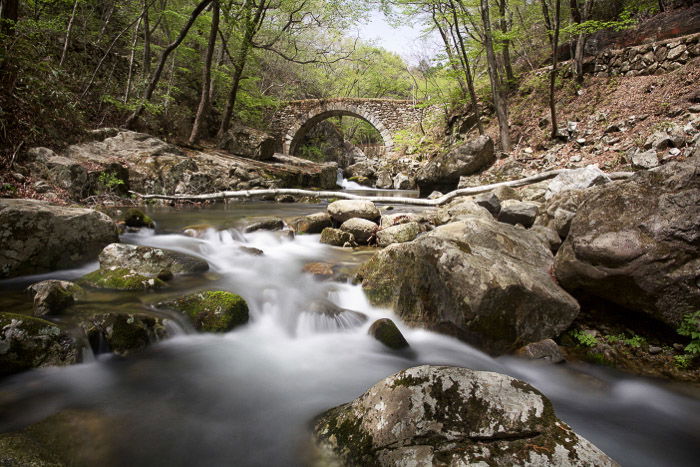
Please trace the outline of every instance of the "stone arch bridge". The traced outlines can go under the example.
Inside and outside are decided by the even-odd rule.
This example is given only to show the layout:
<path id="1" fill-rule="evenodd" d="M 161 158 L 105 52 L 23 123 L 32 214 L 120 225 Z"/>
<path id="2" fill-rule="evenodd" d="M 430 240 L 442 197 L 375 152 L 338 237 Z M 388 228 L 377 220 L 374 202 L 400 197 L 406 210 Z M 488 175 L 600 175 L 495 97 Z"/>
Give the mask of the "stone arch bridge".
<path id="1" fill-rule="evenodd" d="M 338 116 L 350 116 L 362 119 L 371 124 L 380 134 L 387 151 L 390 152 L 395 143 L 396 134 L 400 131 L 418 129 L 426 111 L 414 101 L 403 100 L 354 98 L 337 98 L 333 99 L 317 99 L 290 101 L 274 113 L 270 122 L 269 131 L 277 141 L 277 146 L 285 154 L 293 154 L 308 131 L 318 123 L 328 118 Z"/>

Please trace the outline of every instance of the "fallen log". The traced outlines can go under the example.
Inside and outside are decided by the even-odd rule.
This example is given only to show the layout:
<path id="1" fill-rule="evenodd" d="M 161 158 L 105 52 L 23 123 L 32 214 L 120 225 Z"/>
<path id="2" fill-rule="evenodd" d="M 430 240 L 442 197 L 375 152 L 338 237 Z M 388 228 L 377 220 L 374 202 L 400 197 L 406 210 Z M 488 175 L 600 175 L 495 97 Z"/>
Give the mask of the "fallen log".
<path id="1" fill-rule="evenodd" d="M 500 187 L 519 187 L 528 185 L 553 178 L 570 169 L 559 169 L 538 174 L 520 179 L 473 187 L 464 188 L 455 190 L 435 199 L 427 199 L 403 197 L 371 196 L 365 196 L 339 191 L 318 191 L 286 188 L 253 190 L 225 191 L 207 194 L 192 195 L 184 194 L 179 195 L 143 194 L 132 191 L 130 193 L 144 200 L 155 199 L 174 201 L 202 201 L 236 199 L 242 198 L 246 199 L 267 196 L 287 195 L 306 196 L 321 198 L 360 200 L 364 200 L 381 203 L 423 206 L 440 206 L 459 196 L 468 196 L 490 191 Z M 624 179 L 632 176 L 634 172 L 616 172 L 607 175 L 613 180 Z"/>

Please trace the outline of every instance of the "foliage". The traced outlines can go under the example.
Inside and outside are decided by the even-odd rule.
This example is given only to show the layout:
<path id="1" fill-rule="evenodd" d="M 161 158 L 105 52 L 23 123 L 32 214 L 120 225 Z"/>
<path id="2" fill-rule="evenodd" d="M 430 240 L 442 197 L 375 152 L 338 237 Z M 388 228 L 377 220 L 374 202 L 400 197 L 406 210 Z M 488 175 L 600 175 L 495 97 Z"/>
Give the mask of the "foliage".
<path id="1" fill-rule="evenodd" d="M 573 330 L 569 333 L 573 339 L 580 345 L 584 347 L 593 347 L 598 346 L 599 342 L 595 336 L 590 333 L 580 330 Z"/>
<path id="2" fill-rule="evenodd" d="M 633 348 L 640 348 L 648 343 L 645 338 L 641 336 L 637 335 L 633 335 L 628 338 L 623 332 L 622 334 L 605 336 L 609 343 L 619 342 Z"/>
<path id="3" fill-rule="evenodd" d="M 686 353 L 694 356 L 696 355 L 700 355 L 700 310 L 693 313 L 686 314 L 677 330 L 678 334 L 685 336 L 690 337 L 691 341 L 685 348 Z"/>
<path id="4" fill-rule="evenodd" d="M 98 182 L 104 187 L 111 190 L 125 184 L 124 180 L 118 177 L 114 174 L 109 172 L 101 172 L 98 178 Z"/>

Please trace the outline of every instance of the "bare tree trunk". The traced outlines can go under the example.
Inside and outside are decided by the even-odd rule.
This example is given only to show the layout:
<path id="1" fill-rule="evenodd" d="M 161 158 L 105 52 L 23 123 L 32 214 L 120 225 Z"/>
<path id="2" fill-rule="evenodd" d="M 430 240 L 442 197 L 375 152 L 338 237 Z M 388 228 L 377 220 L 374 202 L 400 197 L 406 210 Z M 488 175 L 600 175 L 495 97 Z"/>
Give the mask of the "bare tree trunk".
<path id="1" fill-rule="evenodd" d="M 586 35 L 580 32 L 577 37 L 574 55 L 575 69 L 577 82 L 582 83 L 584 80 L 583 64 L 584 58 L 584 50 L 586 39 Z M 583 22 L 588 20 L 593 1 L 594 0 L 586 0 L 582 12 L 577 8 L 579 14 L 574 19 L 579 25 Z M 577 0 L 571 0 L 573 8 L 573 3 L 578 7 Z M 574 10 L 572 7 L 572 17 Z"/>
<path id="2" fill-rule="evenodd" d="M 457 60 L 454 56 L 454 52 L 444 29 L 440 21 L 437 17 L 433 8 L 432 15 L 433 23 L 434 23 L 442 39 L 446 53 L 452 69 L 456 74 L 457 80 L 463 95 L 467 95 L 468 91 L 465 82 L 457 65 Z"/>
<path id="3" fill-rule="evenodd" d="M 78 0 L 75 0 L 70 18 L 68 24 L 64 40 L 64 44 L 60 60 L 58 65 L 60 68 L 63 64 L 68 50 L 70 38 L 76 14 L 78 4 Z"/>
<path id="4" fill-rule="evenodd" d="M 540 0 L 542 11 L 546 29 L 548 33 L 548 37 L 550 44 L 553 42 L 553 38 L 551 34 L 552 30 L 552 25 L 550 17 L 549 8 L 546 0 Z"/>
<path id="5" fill-rule="evenodd" d="M 143 62 L 142 71 L 145 81 L 151 73 L 151 35 L 149 19 L 149 7 L 148 0 L 144 0 L 144 4 L 142 16 L 143 16 L 144 32 Z"/>
<path id="6" fill-rule="evenodd" d="M 0 32 L 6 37 L 4 44 L 0 44 L 0 51 L 5 58 L 0 58 L 0 84 L 8 96 L 12 94 L 17 80 L 18 71 L 13 59 L 12 54 L 6 49 L 10 43 L 10 38 L 14 36 L 16 23 L 18 21 L 19 9 L 19 0 L 2 0 L 0 3 Z"/>
<path id="7" fill-rule="evenodd" d="M 204 65 L 203 69 L 201 98 L 198 107 L 189 141 L 191 145 L 198 141 L 203 120 L 209 108 L 210 91 L 211 81 L 211 67 L 217 39 L 220 11 L 219 0 L 212 0 L 212 20 L 209 41 Z"/>
<path id="8" fill-rule="evenodd" d="M 484 29 L 484 45 L 486 50 L 489 73 L 494 104 L 499 124 L 499 128 L 501 147 L 502 151 L 506 152 L 510 152 L 511 148 L 511 143 L 509 129 L 507 107 L 507 102 L 500 86 L 500 81 L 496 56 L 494 51 L 493 42 L 492 29 L 490 19 L 489 4 L 488 0 L 481 0 L 481 13 Z"/>
<path id="9" fill-rule="evenodd" d="M 158 83 L 169 55 L 180 45 L 185 38 L 188 32 L 201 12 L 205 9 L 212 0 L 202 0 L 192 12 L 188 21 L 179 34 L 175 41 L 168 45 L 161 54 L 158 65 L 143 95 L 143 101 L 148 101 L 150 101 Z M 145 103 L 142 102 L 136 110 L 131 115 L 124 124 L 128 128 L 132 128 L 135 123 L 145 108 Z"/>
<path id="10" fill-rule="evenodd" d="M 510 47 L 511 41 L 506 38 L 503 42 L 502 56 L 506 78 L 509 87 L 514 86 L 515 81 L 510 54 Z M 510 30 L 508 18 L 508 0 L 498 0 L 499 12 L 500 14 L 499 23 L 501 31 L 506 37 Z"/>
<path id="11" fill-rule="evenodd" d="M 552 125 L 552 131 L 551 136 L 554 140 L 558 135 L 558 127 L 556 111 L 555 95 L 558 55 L 558 45 L 560 26 L 560 6 L 561 0 L 555 0 L 554 34 L 552 40 L 552 68 L 550 76 L 550 89 L 549 96 Z"/>
<path id="12" fill-rule="evenodd" d="M 133 77 L 133 72 L 135 57 L 136 47 L 138 39 L 138 34 L 143 17 L 142 16 L 136 24 L 132 41 L 129 63 L 127 82 L 123 102 L 127 103 L 130 98 L 132 81 Z"/>

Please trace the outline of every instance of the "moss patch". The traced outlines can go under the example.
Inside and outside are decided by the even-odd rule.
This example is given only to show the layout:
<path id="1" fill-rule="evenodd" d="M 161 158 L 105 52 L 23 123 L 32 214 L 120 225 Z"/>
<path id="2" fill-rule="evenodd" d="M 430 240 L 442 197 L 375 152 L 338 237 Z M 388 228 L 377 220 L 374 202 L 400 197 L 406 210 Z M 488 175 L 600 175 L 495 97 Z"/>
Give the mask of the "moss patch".
<path id="1" fill-rule="evenodd" d="M 176 309 L 188 316 L 197 330 L 205 332 L 226 332 L 249 321 L 249 309 L 244 299 L 238 295 L 224 291 L 207 291 L 205 292 L 191 294 L 173 301 L 162 303 L 158 306 Z"/>
<path id="2" fill-rule="evenodd" d="M 138 209 L 133 208 L 126 211 L 121 220 L 129 227 L 151 227 L 151 228 L 155 226 L 154 221 L 147 215 L 142 211 Z"/>
<path id="3" fill-rule="evenodd" d="M 102 288 L 120 290 L 136 290 L 157 289 L 165 286 L 164 282 L 157 278 L 150 277 L 135 273 L 125 268 L 108 269 L 100 269 L 84 276 L 79 281 L 81 284 L 97 288 Z"/>

